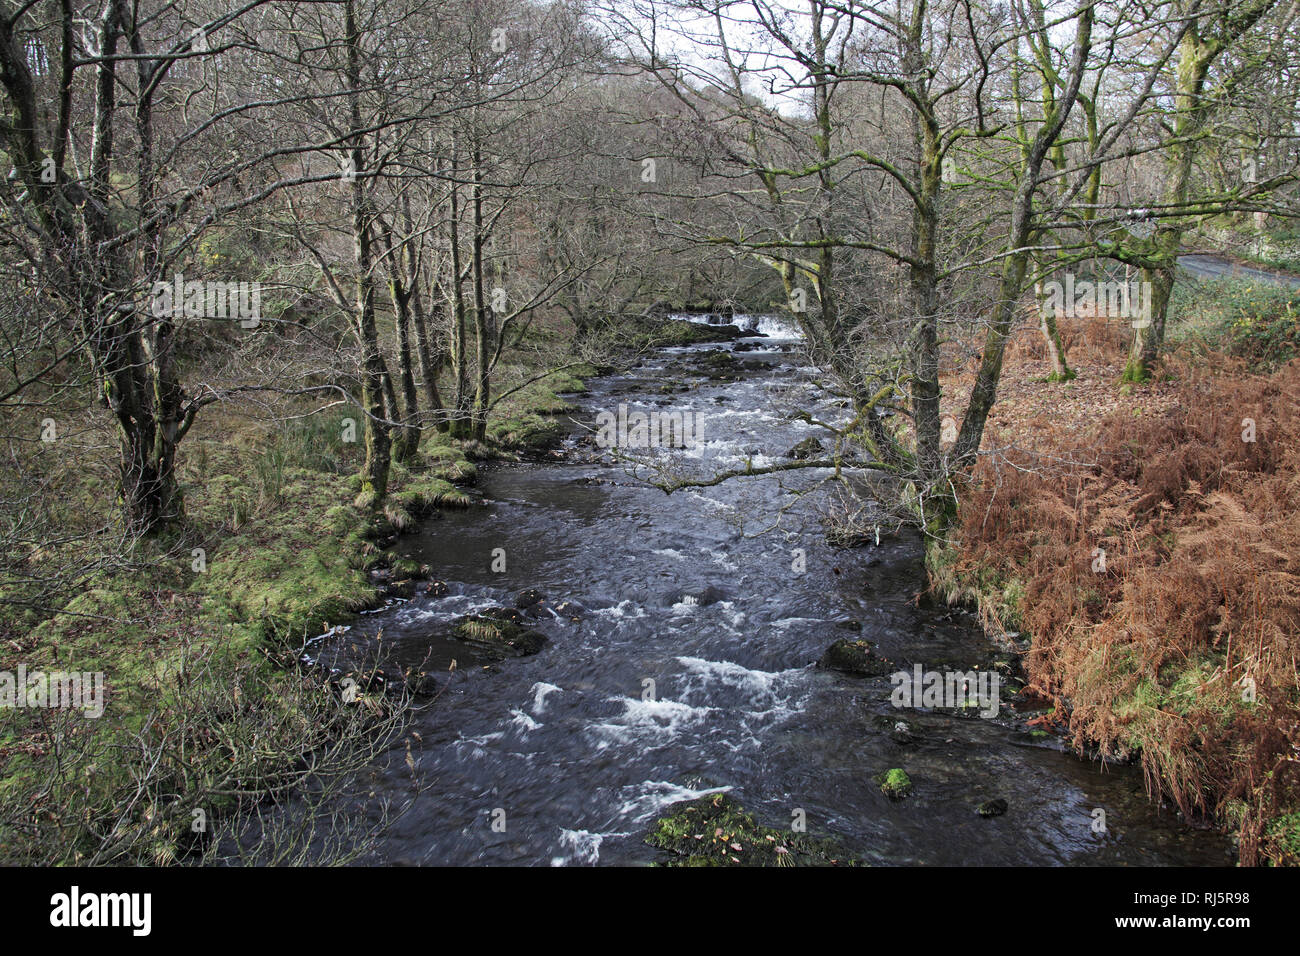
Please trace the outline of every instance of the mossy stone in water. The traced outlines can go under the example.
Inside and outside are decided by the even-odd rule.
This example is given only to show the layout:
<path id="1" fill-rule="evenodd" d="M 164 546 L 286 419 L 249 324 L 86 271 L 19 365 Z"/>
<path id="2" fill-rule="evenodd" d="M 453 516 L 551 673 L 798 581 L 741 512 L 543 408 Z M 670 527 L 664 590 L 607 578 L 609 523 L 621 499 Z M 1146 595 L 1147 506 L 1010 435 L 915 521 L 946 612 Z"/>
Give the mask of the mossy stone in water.
<path id="1" fill-rule="evenodd" d="M 816 436 L 809 436 L 799 442 L 786 452 L 785 457 L 797 460 L 806 460 L 818 458 L 825 453 L 821 442 Z"/>
<path id="2" fill-rule="evenodd" d="M 891 799 L 901 799 L 909 795 L 913 788 L 910 779 L 904 770 L 900 768 L 892 768 L 879 775 L 877 781 L 882 792 Z"/>
<path id="3" fill-rule="evenodd" d="M 897 669 L 893 663 L 884 658 L 876 656 L 870 643 L 862 640 L 841 639 L 833 643 L 826 651 L 820 661 L 820 666 L 833 669 L 856 676 L 865 677 L 881 676 Z"/>
<path id="4" fill-rule="evenodd" d="M 526 629 L 514 621 L 491 616 L 489 611 L 481 615 L 471 615 L 459 619 L 453 628 L 452 634 L 496 658 L 527 656 L 538 653 L 547 642 L 547 638 L 539 632 Z"/>
<path id="5" fill-rule="evenodd" d="M 810 866 L 855 865 L 832 841 L 818 840 L 803 834 L 762 826 L 737 803 L 723 793 L 715 793 L 671 807 L 672 812 L 658 820 L 646 841 L 650 845 L 669 851 L 675 856 L 662 864 L 672 866 Z"/>

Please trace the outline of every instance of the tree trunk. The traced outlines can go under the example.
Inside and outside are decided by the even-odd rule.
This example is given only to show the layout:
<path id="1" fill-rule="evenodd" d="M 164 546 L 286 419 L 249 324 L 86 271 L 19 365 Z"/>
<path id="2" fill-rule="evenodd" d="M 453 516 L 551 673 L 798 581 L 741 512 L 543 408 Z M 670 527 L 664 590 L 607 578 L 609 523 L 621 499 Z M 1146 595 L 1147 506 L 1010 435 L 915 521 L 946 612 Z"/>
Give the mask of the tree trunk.
<path id="1" fill-rule="evenodd" d="M 122 245 L 102 251 L 119 234 L 108 208 L 114 157 L 114 125 L 117 112 L 116 52 L 124 30 L 138 53 L 138 34 L 128 6 L 116 0 L 103 7 L 98 24 L 100 60 L 95 66 L 93 122 L 87 181 L 65 175 L 66 130 L 61 130 L 48 158 L 36 137 L 43 124 L 37 105 L 36 86 L 24 51 L 29 48 L 13 34 L 14 19 L 0 20 L 0 80 L 13 108 L 0 130 L 0 143 L 32 202 L 51 267 L 75 318 L 89 367 L 118 429 L 120 498 L 125 525 L 133 534 L 150 534 L 184 515 L 175 473 L 176 450 L 194 412 L 185 413 L 172 353 L 173 328 L 168 317 L 144 317 L 131 302 L 140 264 L 129 261 Z M 145 209 L 152 201 L 151 100 L 143 95 L 135 107 L 140 169 L 137 198 Z M 71 7 L 62 6 L 65 41 L 72 35 Z M 48 162 L 53 162 L 53 180 L 46 177 Z M 70 103 L 70 87 L 61 94 Z"/>
<path id="2" fill-rule="evenodd" d="M 913 379 L 910 390 L 915 432 L 918 475 L 927 484 L 942 477 L 940 446 L 941 424 L 939 369 L 937 268 L 937 200 L 942 181 L 940 147 L 933 124 L 924 121 L 919 116 L 914 119 L 915 133 L 922 173 L 920 197 L 914 206 L 913 227 L 915 262 L 911 269 L 912 306 L 918 322 L 912 345 Z"/>
<path id="3" fill-rule="evenodd" d="M 415 383 L 409 337 L 411 292 L 405 289 L 397 279 L 391 279 L 389 285 L 391 298 L 394 306 L 399 369 L 404 407 L 400 419 L 403 423 L 395 448 L 395 454 L 398 461 L 410 461 L 417 457 L 421 431 L 418 424 L 419 410 L 419 398 Z"/>
<path id="4" fill-rule="evenodd" d="M 454 385 L 453 392 L 452 414 L 449 426 L 451 436 L 460 439 L 470 437 L 468 407 L 468 353 L 466 329 L 466 309 L 462 279 L 462 260 L 459 233 L 459 187 L 456 182 L 458 150 L 456 141 L 453 137 L 451 168 L 453 182 L 449 198 L 450 206 L 449 235 L 451 266 L 450 289 L 453 317 L 450 353 Z"/>
<path id="5" fill-rule="evenodd" d="M 366 180 L 363 175 L 365 156 L 361 141 L 360 88 L 360 42 L 353 0 L 346 0 L 345 21 L 347 56 L 347 76 L 353 136 L 351 194 L 355 261 L 357 271 L 354 327 L 361 353 L 363 406 L 366 416 L 364 424 L 365 458 L 359 502 L 370 507 L 380 505 L 386 497 L 391 455 L 388 427 L 384 424 L 385 414 L 384 382 L 386 371 L 377 333 L 373 269 L 374 263 Z"/>
<path id="6" fill-rule="evenodd" d="M 1148 381 L 1153 374 L 1163 346 L 1169 306 L 1175 281 L 1174 265 L 1142 270 L 1145 305 L 1150 316 L 1134 321 L 1134 334 L 1128 361 L 1120 381 L 1126 383 L 1138 383 Z M 1176 264 L 1176 254 L 1172 261 Z"/>
<path id="7" fill-rule="evenodd" d="M 426 400 L 431 415 L 435 415 L 435 426 L 438 431 L 444 432 L 448 431 L 448 423 L 442 413 L 444 408 L 437 381 L 443 363 L 444 353 L 440 348 L 436 350 L 430 339 L 418 283 L 412 293 L 412 313 L 416 343 L 416 347 L 426 394 Z M 440 307 L 436 296 L 434 302 L 435 309 Z"/>
<path id="8" fill-rule="evenodd" d="M 475 337 L 477 374 L 473 405 L 473 437 L 479 441 L 485 441 L 490 391 L 490 356 L 494 328 L 493 315 L 488 308 L 484 283 L 482 254 L 485 237 L 483 230 L 481 162 L 481 153 L 476 143 L 473 151 L 472 208 L 473 229 L 472 256 Z"/>
<path id="9" fill-rule="evenodd" d="M 1091 43 L 1091 33 L 1095 15 L 1092 8 L 1084 8 L 1079 17 L 1068 86 L 1055 105 L 1055 112 L 1040 127 L 1022 163 L 1020 181 L 1012 203 L 1012 218 L 1007 239 L 1007 252 L 998 294 L 986 334 L 981 364 L 953 453 L 954 462 L 961 466 L 973 465 L 979 451 L 987 418 L 995 400 L 1007 343 L 1012 328 L 1017 302 L 1023 293 L 1030 252 L 1027 244 L 1033 232 L 1033 200 L 1047 152 L 1060 134 L 1077 97 Z"/>
<path id="10" fill-rule="evenodd" d="M 1050 303 L 1042 295 L 1036 295 L 1036 301 L 1039 317 L 1039 329 L 1044 339 L 1052 370 L 1047 379 L 1051 382 L 1061 382 L 1068 381 L 1076 377 L 1066 360 L 1065 350 L 1060 334 L 1054 305 Z"/>

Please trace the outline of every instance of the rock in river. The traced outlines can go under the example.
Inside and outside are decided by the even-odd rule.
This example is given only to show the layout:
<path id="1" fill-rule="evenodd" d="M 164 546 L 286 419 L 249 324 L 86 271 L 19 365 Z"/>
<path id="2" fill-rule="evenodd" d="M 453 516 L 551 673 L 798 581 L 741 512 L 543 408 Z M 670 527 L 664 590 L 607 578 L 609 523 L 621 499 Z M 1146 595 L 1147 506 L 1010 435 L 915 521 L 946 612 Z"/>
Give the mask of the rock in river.
<path id="1" fill-rule="evenodd" d="M 835 642 L 828 648 L 819 662 L 820 666 L 862 677 L 874 677 L 893 672 L 896 668 L 895 664 L 885 658 L 876 655 L 870 643 L 863 640 L 854 640 L 842 639 Z"/>
<path id="2" fill-rule="evenodd" d="M 546 636 L 536 631 L 526 629 L 506 615 L 493 615 L 491 611 L 508 611 L 494 608 L 477 615 L 471 615 L 460 618 L 453 627 L 453 635 L 488 655 L 499 659 L 537 654 L 547 642 Z M 509 611 L 516 615 L 518 611 Z"/>
<path id="3" fill-rule="evenodd" d="M 819 439 L 810 435 L 795 445 L 785 454 L 786 458 L 798 460 L 808 460 L 818 458 L 824 454 L 824 449 Z"/>

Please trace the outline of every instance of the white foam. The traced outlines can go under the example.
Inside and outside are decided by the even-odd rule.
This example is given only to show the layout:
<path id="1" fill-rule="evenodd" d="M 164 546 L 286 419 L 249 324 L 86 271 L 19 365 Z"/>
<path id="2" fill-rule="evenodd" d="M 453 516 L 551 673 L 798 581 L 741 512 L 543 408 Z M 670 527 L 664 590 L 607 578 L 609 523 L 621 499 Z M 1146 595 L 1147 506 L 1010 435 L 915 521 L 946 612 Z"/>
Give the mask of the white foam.
<path id="1" fill-rule="evenodd" d="M 801 617 L 791 617 L 774 621 L 771 625 L 772 627 L 783 631 L 792 626 L 798 625 L 821 624 L 827 623 L 824 619 L 820 619 Z"/>
<path id="2" fill-rule="evenodd" d="M 624 600 L 615 605 L 610 607 L 598 609 L 594 613 L 599 616 L 620 620 L 627 618 L 636 619 L 644 618 L 646 614 L 645 608 L 629 600 Z"/>
<path id="3" fill-rule="evenodd" d="M 731 318 L 729 323 L 747 331 L 757 332 L 774 339 L 803 339 L 802 330 L 792 321 L 779 315 L 738 313 Z M 710 324 L 705 315 L 694 313 L 675 313 L 668 316 L 672 319 L 686 320 L 706 325 Z"/>
<path id="4" fill-rule="evenodd" d="M 699 414 L 709 420 L 739 417 L 754 419 L 759 422 L 784 424 L 792 421 L 783 416 L 761 409 L 739 408 L 706 408 L 699 410 Z M 807 425 L 801 420 L 792 420 L 801 425 Z"/>
<path id="5" fill-rule="evenodd" d="M 500 606 L 501 600 L 488 596 L 476 596 L 464 594 L 451 594 L 430 599 L 431 603 L 413 602 L 403 607 L 395 616 L 396 622 L 403 626 L 411 626 L 436 621 L 449 621 L 465 615 L 475 614 L 492 607 Z"/>
<path id="6" fill-rule="evenodd" d="M 730 559 L 724 552 L 710 552 L 713 562 L 721 567 L 724 571 L 733 572 L 739 570 L 738 564 Z"/>
<path id="7" fill-rule="evenodd" d="M 534 696 L 533 697 L 532 709 L 534 714 L 539 715 L 543 713 L 546 705 L 545 700 L 548 694 L 563 690 L 558 686 L 553 684 L 542 682 L 537 682 L 530 689 Z"/>
<path id="8" fill-rule="evenodd" d="M 658 744 L 666 743 L 676 737 L 687 727 L 703 721 L 716 709 L 708 706 L 697 707 L 675 700 L 647 700 L 623 697 L 609 700 L 623 704 L 623 714 L 614 720 L 591 725 L 604 739 L 598 749 L 603 749 L 611 743 L 629 743 L 635 740 L 651 740 Z"/>
<path id="9" fill-rule="evenodd" d="M 526 732 L 537 729 L 541 725 L 529 715 L 518 709 L 511 709 L 512 719 L 511 723 Z"/>
<path id="10" fill-rule="evenodd" d="M 606 836 L 612 834 L 595 833 L 585 830 L 573 830 L 561 828 L 559 841 L 562 848 L 569 850 L 566 856 L 552 857 L 551 866 L 563 866 L 573 862 L 591 865 L 598 862 L 600 848 Z"/>
<path id="11" fill-rule="evenodd" d="M 468 737 L 462 736 L 454 743 L 458 747 L 467 746 L 471 748 L 470 755 L 476 759 L 484 757 L 487 753 L 488 745 L 501 739 L 504 735 L 504 731 L 500 731 L 475 737 Z"/>
<path id="12" fill-rule="evenodd" d="M 784 674 L 750 669 L 732 661 L 715 661 L 693 657 L 681 656 L 676 659 L 690 672 L 703 678 L 705 682 L 713 681 L 745 691 L 753 703 L 759 703 L 758 698 L 767 698 L 763 702 L 771 705 L 776 682 Z"/>
<path id="13" fill-rule="evenodd" d="M 697 799 L 708 794 L 729 792 L 733 787 L 725 786 L 698 790 L 664 781 L 646 781 L 639 785 L 641 791 L 624 800 L 618 813 L 623 816 L 630 816 L 634 821 L 639 822 L 656 815 L 661 808 L 673 804 Z"/>
<path id="14" fill-rule="evenodd" d="M 653 554 L 661 556 L 671 557 L 677 560 L 685 560 L 685 555 L 676 549 L 666 548 L 664 549 L 656 549 L 652 551 Z"/>

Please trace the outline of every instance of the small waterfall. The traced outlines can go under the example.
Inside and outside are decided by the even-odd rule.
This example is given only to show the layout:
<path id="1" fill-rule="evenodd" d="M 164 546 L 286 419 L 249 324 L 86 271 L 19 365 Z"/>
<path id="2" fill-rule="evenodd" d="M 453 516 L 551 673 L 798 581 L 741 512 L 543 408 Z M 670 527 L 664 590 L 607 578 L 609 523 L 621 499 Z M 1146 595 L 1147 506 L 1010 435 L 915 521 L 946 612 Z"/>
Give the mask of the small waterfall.
<path id="1" fill-rule="evenodd" d="M 713 326 L 731 324 L 747 332 L 777 339 L 803 339 L 803 333 L 794 322 L 787 317 L 773 314 L 761 314 L 739 313 L 730 316 L 718 313 L 676 313 L 668 317 L 673 319 L 690 321 Z"/>
<path id="2" fill-rule="evenodd" d="M 760 316 L 738 316 L 738 318 L 752 319 L 754 323 L 752 329 L 772 338 L 803 339 L 803 332 L 793 321 L 785 317 L 777 315 L 762 315 Z"/>

